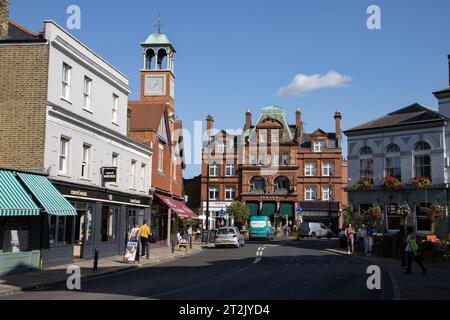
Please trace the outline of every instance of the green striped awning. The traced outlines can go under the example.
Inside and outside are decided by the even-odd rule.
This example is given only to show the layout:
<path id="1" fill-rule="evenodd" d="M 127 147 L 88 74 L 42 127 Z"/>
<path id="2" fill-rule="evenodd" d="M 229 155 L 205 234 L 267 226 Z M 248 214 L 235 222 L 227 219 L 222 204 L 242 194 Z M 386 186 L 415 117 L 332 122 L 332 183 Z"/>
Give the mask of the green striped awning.
<path id="1" fill-rule="evenodd" d="M 264 203 L 263 206 L 262 213 L 261 211 L 261 216 L 270 216 L 268 217 L 275 215 L 276 208 L 276 204 L 274 203 Z"/>
<path id="2" fill-rule="evenodd" d="M 18 173 L 19 178 L 23 181 L 48 214 L 52 215 L 61 216 L 77 216 L 77 211 L 69 202 L 53 185 L 48 179 L 47 177 L 33 174 L 23 173 Z"/>
<path id="3" fill-rule="evenodd" d="M 259 207 L 259 203 L 253 203 L 249 202 L 251 203 L 246 203 L 246 204 L 248 207 L 250 211 L 249 217 L 250 216 L 256 216 L 258 215 Z"/>
<path id="4" fill-rule="evenodd" d="M 34 202 L 30 196 L 11 171 L 0 170 L 0 216 L 38 216 L 40 213 L 40 209 Z"/>
<path id="5" fill-rule="evenodd" d="M 281 203 L 280 206 L 280 216 L 286 216 L 291 217 L 293 216 L 294 208 L 294 204 L 292 203 Z"/>

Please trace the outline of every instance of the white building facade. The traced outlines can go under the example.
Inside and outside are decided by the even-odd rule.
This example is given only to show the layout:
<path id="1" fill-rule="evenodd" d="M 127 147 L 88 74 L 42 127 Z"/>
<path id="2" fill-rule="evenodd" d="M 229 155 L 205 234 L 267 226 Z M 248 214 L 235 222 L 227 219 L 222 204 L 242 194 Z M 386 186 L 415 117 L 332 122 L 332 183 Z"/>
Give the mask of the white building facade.
<path id="1" fill-rule="evenodd" d="M 448 125 L 448 119 L 440 107 L 439 111 L 415 104 L 346 131 L 348 140 L 349 182 L 349 201 L 355 211 L 366 214 L 375 203 L 381 206 L 383 213 L 383 230 L 389 232 L 396 232 L 400 229 L 402 222 L 398 210 L 400 206 L 407 204 L 413 212 L 406 224 L 414 227 L 418 233 L 429 233 L 433 230 L 445 238 L 448 221 L 445 219 L 438 224 L 436 229 L 432 230 L 433 223 L 427 212 L 432 206 L 439 206 L 447 208 L 449 203 L 448 187 L 449 179 L 448 174 L 450 166 L 448 147 L 449 136 Z M 432 183 L 424 190 L 420 190 L 414 185 L 413 180 L 418 177 L 427 177 Z M 390 190 L 383 185 L 387 177 L 395 177 L 401 184 L 397 191 Z M 370 181 L 373 185 L 369 190 L 357 189 L 360 179 Z"/>
<path id="2" fill-rule="evenodd" d="M 141 144 L 128 137 L 128 96 L 131 92 L 128 78 L 98 55 L 52 21 L 45 21 L 45 37 L 50 47 L 47 113 L 44 162 L 45 168 L 54 184 L 76 208 L 78 212 L 76 219 L 53 218 L 49 225 L 51 238 L 50 247 L 45 254 L 50 264 L 59 263 L 68 258 L 92 258 L 97 247 L 101 256 L 122 254 L 125 249 L 126 234 L 134 223 L 142 224 L 146 220 L 150 220 L 152 158 L 153 146 Z"/>

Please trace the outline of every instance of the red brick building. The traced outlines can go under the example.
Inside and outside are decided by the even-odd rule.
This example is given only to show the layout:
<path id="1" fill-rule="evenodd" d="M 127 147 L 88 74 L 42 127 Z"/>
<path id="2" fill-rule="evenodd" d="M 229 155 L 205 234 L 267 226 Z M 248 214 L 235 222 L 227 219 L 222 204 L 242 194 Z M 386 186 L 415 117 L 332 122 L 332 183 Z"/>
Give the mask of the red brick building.
<path id="1" fill-rule="evenodd" d="M 165 34 L 156 33 L 149 36 L 147 40 L 141 44 L 143 51 L 143 67 L 141 71 L 141 91 L 140 101 L 129 101 L 130 116 L 129 123 L 129 135 L 139 141 L 153 145 L 154 152 L 152 174 L 152 184 L 155 194 L 151 212 L 151 229 L 156 239 L 163 243 L 168 243 L 171 230 L 171 225 L 175 215 L 181 218 L 194 218 L 198 217 L 184 204 L 183 187 L 183 173 L 184 168 L 182 132 L 182 121 L 175 119 L 175 76 L 173 66 L 174 55 L 176 50 Z"/>
<path id="2" fill-rule="evenodd" d="M 329 223 L 331 218 L 332 226 L 337 230 L 339 209 L 347 203 L 347 195 L 344 189 L 348 182 L 347 163 L 342 156 L 341 114 L 337 112 L 334 116 L 335 122 L 335 132 L 328 133 L 320 129 L 310 133 L 304 132 L 300 109 L 295 112 L 295 124 L 290 125 L 283 109 L 272 106 L 261 109 L 262 113 L 256 123 L 252 123 L 252 114 L 247 112 L 242 134 L 234 135 L 223 131 L 212 133 L 214 119 L 208 115 L 207 126 L 211 133 L 204 148 L 202 171 L 202 201 L 203 219 L 207 210 L 207 197 L 209 197 L 209 206 L 212 227 L 217 227 L 222 221 L 219 213 L 235 200 L 243 201 L 249 206 L 252 215 L 268 215 L 277 226 L 287 221 L 292 224 L 298 220 Z"/>

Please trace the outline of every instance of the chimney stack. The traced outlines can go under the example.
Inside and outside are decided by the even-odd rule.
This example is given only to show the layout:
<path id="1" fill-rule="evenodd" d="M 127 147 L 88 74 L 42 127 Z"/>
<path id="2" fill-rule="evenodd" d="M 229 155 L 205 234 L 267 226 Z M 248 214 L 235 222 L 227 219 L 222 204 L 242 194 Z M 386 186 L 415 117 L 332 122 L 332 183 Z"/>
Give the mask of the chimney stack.
<path id="1" fill-rule="evenodd" d="M 246 116 L 246 121 L 244 131 L 249 130 L 252 125 L 252 114 L 249 109 L 248 111 L 247 109 Z"/>
<path id="2" fill-rule="evenodd" d="M 302 139 L 303 127 L 302 120 L 302 116 L 301 111 L 299 106 L 296 111 L 296 124 L 297 134 L 296 139 L 297 137 L 297 141 L 300 145 Z"/>
<path id="3" fill-rule="evenodd" d="M 0 39 L 5 38 L 8 36 L 9 29 L 9 25 L 10 5 L 10 0 L 0 0 Z"/>
<path id="4" fill-rule="evenodd" d="M 207 130 L 209 131 L 213 129 L 214 123 L 214 118 L 210 115 L 208 115 L 206 119 L 207 125 Z"/>
<path id="5" fill-rule="evenodd" d="M 337 111 L 334 116 L 335 122 L 336 138 L 339 139 L 341 138 L 341 121 L 342 117 L 341 113 Z"/>

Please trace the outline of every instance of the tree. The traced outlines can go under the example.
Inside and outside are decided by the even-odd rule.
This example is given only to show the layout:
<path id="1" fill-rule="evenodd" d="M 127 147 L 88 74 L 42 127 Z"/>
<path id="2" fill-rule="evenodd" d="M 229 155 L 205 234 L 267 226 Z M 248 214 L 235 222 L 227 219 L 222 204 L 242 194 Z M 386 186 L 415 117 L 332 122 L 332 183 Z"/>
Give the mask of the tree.
<path id="1" fill-rule="evenodd" d="M 250 210 L 246 204 L 238 201 L 237 202 L 233 202 L 227 209 L 227 213 L 234 218 L 235 221 L 239 227 L 245 225 L 247 221 L 250 214 Z"/>

